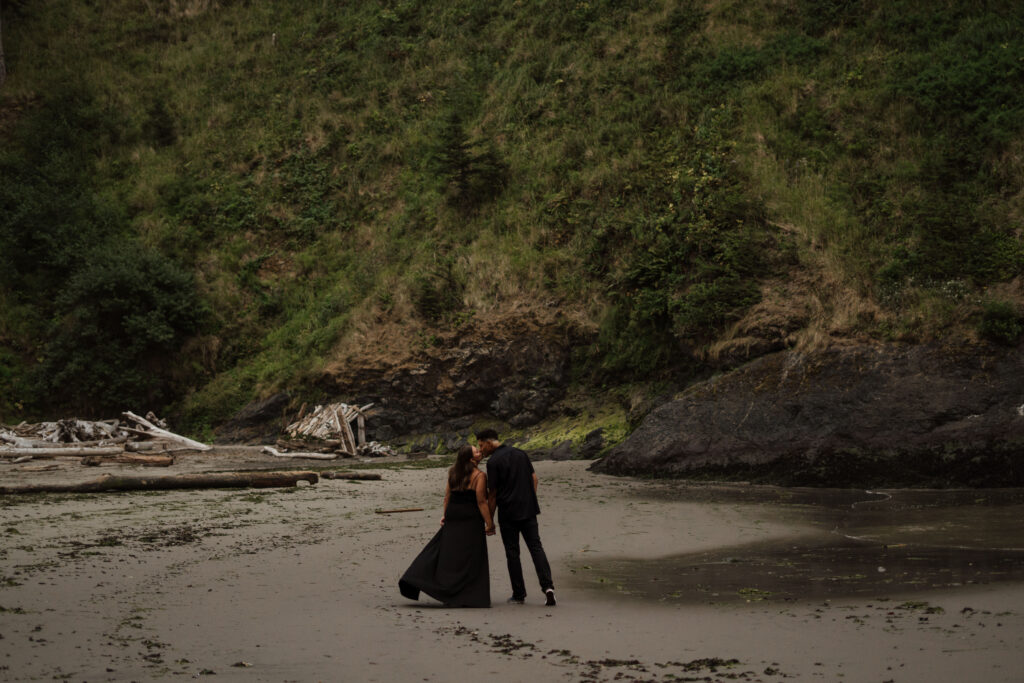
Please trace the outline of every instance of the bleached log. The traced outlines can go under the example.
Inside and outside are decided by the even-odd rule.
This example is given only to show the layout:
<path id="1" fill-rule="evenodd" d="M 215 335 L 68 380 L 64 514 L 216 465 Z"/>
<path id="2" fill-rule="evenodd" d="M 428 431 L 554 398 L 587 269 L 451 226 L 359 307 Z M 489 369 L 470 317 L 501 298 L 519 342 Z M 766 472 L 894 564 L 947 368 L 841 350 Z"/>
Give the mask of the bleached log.
<path id="1" fill-rule="evenodd" d="M 24 444 L 18 448 L 31 449 L 66 449 L 70 450 L 83 448 L 104 447 L 113 447 L 126 442 L 127 436 L 121 436 L 89 441 L 67 442 L 50 442 L 34 440 L 20 439 L 20 442 Z M 0 450 L 5 449 L 0 445 Z"/>
<path id="2" fill-rule="evenodd" d="M 341 438 L 344 450 L 347 452 L 354 452 L 352 443 L 348 440 L 347 435 L 343 429 L 342 425 L 342 421 L 339 416 L 338 412 L 336 408 L 332 408 L 332 420 L 335 432 L 338 433 Z"/>
<path id="3" fill-rule="evenodd" d="M 321 439 L 340 438 L 346 452 L 355 453 L 358 448 L 365 443 L 365 417 L 362 412 L 374 406 L 373 402 L 360 407 L 342 403 L 317 405 L 310 415 L 303 417 L 302 410 L 295 422 L 285 427 L 284 432 L 293 438 L 307 437 Z M 357 434 L 353 432 L 352 422 L 356 422 Z"/>
<path id="4" fill-rule="evenodd" d="M 349 445 L 349 451 L 353 454 L 357 453 L 358 447 L 349 422 L 346 420 L 343 424 L 345 436 Z"/>
<path id="5" fill-rule="evenodd" d="M 12 444 L 14 446 L 20 448 L 29 448 L 33 447 L 33 441 L 19 436 L 12 433 L 0 432 L 0 441 Z"/>
<path id="6" fill-rule="evenodd" d="M 309 452 L 283 453 L 270 446 L 264 446 L 261 451 L 275 457 L 288 458 L 301 458 L 308 459 L 331 460 L 335 459 L 339 456 L 334 453 L 319 453 Z"/>
<path id="7" fill-rule="evenodd" d="M 133 452 L 139 452 L 157 450 L 166 450 L 170 444 L 175 442 L 170 442 L 162 440 L 148 440 L 146 441 L 134 441 L 126 443 L 124 447 L 126 451 Z M 183 446 L 178 447 L 182 450 L 193 450 L 195 449 Z"/>
<path id="8" fill-rule="evenodd" d="M 142 425 L 148 431 L 163 438 L 179 442 L 187 445 L 197 450 L 210 450 L 211 446 L 187 438 L 182 436 L 157 427 L 147 420 L 128 411 L 122 415 Z"/>
<path id="9" fill-rule="evenodd" d="M 124 449 L 120 446 L 102 447 L 81 447 L 70 445 L 65 447 L 25 448 L 6 448 L 0 449 L 0 457 L 30 456 L 34 458 L 79 457 L 89 455 L 115 455 L 123 453 Z"/>
<path id="10" fill-rule="evenodd" d="M 163 439 L 163 438 L 145 429 L 125 426 L 122 430 L 132 435 L 142 437 L 153 440 Z M 147 443 L 137 441 L 133 443 Z"/>
<path id="11" fill-rule="evenodd" d="M 292 471 L 288 472 L 251 472 L 186 474 L 158 477 L 130 477 L 107 474 L 92 480 L 75 484 L 43 484 L 0 487 L 0 494 L 55 493 L 89 493 L 117 491 L 223 488 L 263 488 L 296 486 L 298 481 L 306 481 L 314 485 L 319 479 L 317 473 L 309 471 Z"/>
<path id="12" fill-rule="evenodd" d="M 324 408 L 322 405 L 318 405 L 314 408 L 313 413 L 300 420 L 297 424 L 292 426 L 294 429 L 293 436 L 309 436 L 316 428 L 320 426 L 320 421 Z"/>
<path id="13" fill-rule="evenodd" d="M 44 423 L 41 432 L 45 441 L 57 443 L 74 443 L 99 440 L 114 435 L 114 427 L 104 422 L 94 422 L 72 418 L 59 420 L 54 423 Z"/>

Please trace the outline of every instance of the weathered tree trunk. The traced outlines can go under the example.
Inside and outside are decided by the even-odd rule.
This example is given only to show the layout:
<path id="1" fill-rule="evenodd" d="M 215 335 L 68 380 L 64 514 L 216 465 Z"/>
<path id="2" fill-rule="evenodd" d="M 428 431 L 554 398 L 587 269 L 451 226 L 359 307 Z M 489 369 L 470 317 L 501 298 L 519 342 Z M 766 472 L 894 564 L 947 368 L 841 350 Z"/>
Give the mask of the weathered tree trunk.
<path id="1" fill-rule="evenodd" d="M 166 467 L 171 465 L 175 462 L 173 456 L 161 455 L 146 455 L 123 454 L 111 456 L 89 455 L 81 459 L 81 465 L 92 466 L 97 466 L 108 463 L 113 464 L 136 464 L 150 466 Z"/>
<path id="2" fill-rule="evenodd" d="M 120 446 L 100 447 L 73 447 L 22 448 L 9 448 L 0 449 L 0 457 L 9 456 L 30 456 L 34 458 L 79 457 L 91 455 L 117 455 L 123 453 L 124 449 Z"/>
<path id="3" fill-rule="evenodd" d="M 88 493 L 120 491 L 222 488 L 263 488 L 296 486 L 298 481 L 306 481 L 314 485 L 318 480 L 318 474 L 310 471 L 294 471 L 290 472 L 248 472 L 187 474 L 159 477 L 131 477 L 111 475 L 104 475 L 96 479 L 75 484 L 47 484 L 0 487 L 0 494 L 53 493 Z"/>
<path id="4" fill-rule="evenodd" d="M 283 453 L 278 451 L 274 448 L 269 446 L 264 446 L 262 452 L 276 457 L 287 458 L 300 458 L 309 459 L 332 460 L 338 458 L 337 454 L 328 453 L 306 452 Z"/>
<path id="5" fill-rule="evenodd" d="M 309 441 L 277 439 L 276 443 L 277 447 L 282 449 L 307 452 L 328 453 L 332 453 L 342 447 L 342 442 L 337 440 Z"/>
<path id="6" fill-rule="evenodd" d="M 187 438 L 157 427 L 147 420 L 129 411 L 125 411 L 123 416 L 132 420 L 143 426 L 150 435 L 164 438 L 170 440 L 179 442 L 198 450 L 210 450 L 211 446 Z"/>
<path id="7" fill-rule="evenodd" d="M 60 469 L 60 465 L 53 463 L 42 465 L 24 466 L 17 468 L 18 471 L 27 472 L 37 472 L 52 471 Z"/>
<path id="8" fill-rule="evenodd" d="M 106 439 L 74 442 L 51 442 L 36 440 L 21 439 L 16 442 L 10 441 L 17 448 L 28 450 L 78 450 L 90 448 L 110 448 L 115 447 L 124 448 L 128 437 L 120 436 Z M 7 447 L 0 445 L 0 454 L 9 451 Z"/>
<path id="9" fill-rule="evenodd" d="M 382 475 L 375 473 L 353 472 L 321 472 L 320 476 L 324 479 L 365 480 L 382 480 Z"/>

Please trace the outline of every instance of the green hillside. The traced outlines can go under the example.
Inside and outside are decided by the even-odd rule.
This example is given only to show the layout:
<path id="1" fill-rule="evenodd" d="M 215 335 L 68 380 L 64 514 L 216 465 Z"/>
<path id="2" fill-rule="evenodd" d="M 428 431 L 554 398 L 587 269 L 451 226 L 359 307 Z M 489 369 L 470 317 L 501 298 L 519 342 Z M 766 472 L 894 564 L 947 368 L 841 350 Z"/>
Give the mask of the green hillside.
<path id="1" fill-rule="evenodd" d="M 735 323 L 770 296 L 807 311 L 792 343 L 811 345 L 839 336 L 915 341 L 977 335 L 1012 344 L 1022 332 L 1020 278 L 1024 261 L 1024 4 L 1017 2 L 742 0 L 716 2 L 529 0 L 376 1 L 300 0 L 3 0 L 2 39 L 8 77 L 0 92 L 0 421 L 70 412 L 107 415 L 124 409 L 172 411 L 197 433 L 270 390 L 307 387 L 326 363 L 350 353 L 358 331 L 390 324 L 420 345 L 476 315 L 551 300 L 597 331 L 594 345 L 579 352 L 579 381 L 609 384 L 692 373 L 736 330 Z"/>

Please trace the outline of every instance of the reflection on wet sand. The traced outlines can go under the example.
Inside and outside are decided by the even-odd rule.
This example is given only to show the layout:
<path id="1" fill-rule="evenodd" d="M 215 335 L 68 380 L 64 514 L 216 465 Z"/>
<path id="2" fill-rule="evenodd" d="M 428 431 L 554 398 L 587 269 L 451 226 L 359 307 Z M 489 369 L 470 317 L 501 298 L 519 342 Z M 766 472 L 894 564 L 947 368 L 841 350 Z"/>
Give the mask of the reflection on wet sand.
<path id="1" fill-rule="evenodd" d="M 737 485 L 696 485 L 681 483 L 665 483 L 642 495 L 691 503 L 728 504 L 758 517 L 794 522 L 813 531 L 790 538 L 650 559 L 612 558 L 595 560 L 575 570 L 577 579 L 588 585 L 647 599 L 711 603 L 820 600 L 847 597 L 875 597 L 1024 579 L 1024 489 L 952 491 L 895 490 L 870 492 L 847 490 L 795 489 Z"/>

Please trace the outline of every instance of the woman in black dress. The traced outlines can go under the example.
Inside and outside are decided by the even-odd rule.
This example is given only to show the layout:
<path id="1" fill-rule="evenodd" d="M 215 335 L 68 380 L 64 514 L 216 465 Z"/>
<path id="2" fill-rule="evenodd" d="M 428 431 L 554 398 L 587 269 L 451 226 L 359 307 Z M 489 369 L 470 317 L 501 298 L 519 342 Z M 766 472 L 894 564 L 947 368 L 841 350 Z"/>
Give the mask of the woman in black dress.
<path id="1" fill-rule="evenodd" d="M 421 591 L 451 607 L 490 607 L 489 573 L 486 536 L 496 533 L 488 505 L 486 475 L 476 467 L 482 457 L 478 449 L 466 445 L 459 449 L 455 463 L 449 470 L 440 529 L 416 558 L 399 581 L 400 594 L 410 599 L 417 600 Z"/>

